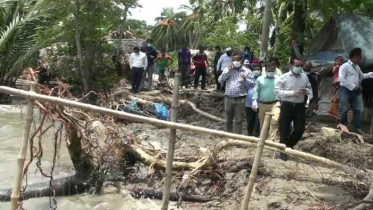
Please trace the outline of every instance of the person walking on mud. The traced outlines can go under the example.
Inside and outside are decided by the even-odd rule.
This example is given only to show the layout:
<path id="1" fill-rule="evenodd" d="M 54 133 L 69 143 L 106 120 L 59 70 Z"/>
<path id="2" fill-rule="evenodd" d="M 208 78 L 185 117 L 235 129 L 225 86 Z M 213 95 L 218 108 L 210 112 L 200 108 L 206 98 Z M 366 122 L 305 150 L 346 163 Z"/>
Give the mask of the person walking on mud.
<path id="1" fill-rule="evenodd" d="M 187 89 L 190 82 L 190 75 L 191 57 L 191 53 L 187 46 L 188 45 L 184 43 L 182 46 L 182 48 L 178 53 L 178 63 L 179 71 L 181 74 L 181 84 L 182 88 L 184 85 Z"/>
<path id="2" fill-rule="evenodd" d="M 275 86 L 279 80 L 279 76 L 276 75 L 276 66 L 274 63 L 267 64 L 266 71 L 266 75 L 261 76 L 256 80 L 256 84 L 254 89 L 253 102 L 252 108 L 255 112 L 259 107 L 259 112 L 260 128 L 263 129 L 264 121 L 266 112 L 270 112 L 272 115 L 271 124 L 270 122 L 269 139 L 274 141 L 277 135 L 278 127 L 278 121 L 280 113 L 280 107 L 279 100 L 275 93 Z"/>
<path id="3" fill-rule="evenodd" d="M 162 49 L 161 51 L 161 55 L 157 57 L 155 61 L 158 66 L 159 70 L 159 82 L 161 82 L 165 80 L 166 78 L 165 73 L 167 68 L 169 68 L 173 63 L 173 59 L 167 54 L 165 49 Z"/>
<path id="4" fill-rule="evenodd" d="M 243 68 L 240 54 L 233 57 L 233 61 L 230 65 L 226 67 L 219 78 L 220 84 L 226 83 L 225 96 L 225 106 L 226 128 L 227 132 L 233 132 L 233 120 L 234 122 L 234 133 L 238 134 L 242 134 L 242 123 L 244 115 L 245 105 L 245 101 L 249 89 L 255 87 L 254 77 L 251 71 L 247 69 Z"/>
<path id="5" fill-rule="evenodd" d="M 220 46 L 216 46 L 215 49 L 216 53 L 214 59 L 214 74 L 217 87 L 217 91 L 221 90 L 220 89 L 220 82 L 219 84 L 218 79 L 220 75 L 219 73 L 218 75 L 218 62 L 220 58 L 223 54 L 221 50 L 221 47 Z"/>
<path id="6" fill-rule="evenodd" d="M 147 54 L 148 65 L 145 70 L 142 79 L 141 84 L 141 88 L 143 88 L 145 83 L 146 78 L 147 80 L 147 84 L 148 84 L 147 88 L 150 92 L 152 90 L 153 82 L 154 65 L 154 61 L 158 54 L 156 49 L 153 46 L 153 41 L 152 39 L 148 39 L 146 42 L 146 46 L 144 47 L 142 51 Z"/>
<path id="7" fill-rule="evenodd" d="M 247 128 L 247 132 L 248 136 L 259 136 L 260 132 L 260 125 L 259 121 L 258 110 L 254 111 L 252 107 L 253 97 L 254 91 L 254 87 L 253 87 L 248 90 L 248 91 L 246 99 L 246 106 L 245 110 L 246 112 Z M 261 68 L 258 64 L 254 64 L 253 68 L 254 82 L 261 76 Z M 250 69 L 251 65 L 249 60 L 245 60 L 244 63 L 244 67 L 246 67 L 246 69 Z"/>
<path id="8" fill-rule="evenodd" d="M 134 47 L 134 52 L 131 54 L 130 59 L 130 66 L 132 73 L 132 92 L 135 93 L 139 93 L 141 89 L 140 88 L 143 75 L 144 71 L 148 65 L 148 60 L 146 54 L 140 51 L 139 47 Z"/>
<path id="9" fill-rule="evenodd" d="M 313 97 L 312 88 L 307 75 L 303 73 L 303 61 L 296 58 L 292 67 L 290 71 L 282 75 L 279 80 L 275 88 L 276 94 L 281 101 L 281 107 L 279 124 L 280 138 L 280 143 L 284 144 L 288 147 L 293 148 L 298 142 L 302 137 L 305 130 L 306 114 L 306 106 L 304 102 L 306 95 L 308 95 L 310 101 Z M 286 154 L 280 153 L 280 159 L 287 161 L 288 157 Z M 292 122 L 294 127 L 291 133 L 290 131 Z"/>
<path id="10" fill-rule="evenodd" d="M 208 58 L 202 46 L 199 47 L 199 52 L 198 52 L 193 56 L 192 60 L 195 66 L 196 70 L 196 74 L 194 82 L 194 89 L 197 89 L 198 87 L 199 81 L 201 76 L 202 76 L 201 87 L 202 90 L 206 90 L 206 82 L 207 70 L 209 63 Z"/>
<path id="11" fill-rule="evenodd" d="M 361 129 L 362 117 L 362 113 L 364 108 L 364 104 L 362 94 L 362 80 L 366 79 L 373 78 L 373 72 L 365 74 L 361 71 L 359 64 L 362 59 L 362 50 L 359 48 L 354 48 L 350 53 L 348 62 L 344 63 L 340 68 L 339 73 L 339 80 L 340 84 L 339 91 L 340 111 L 341 115 L 341 123 L 346 126 L 348 125 L 348 113 L 351 104 L 353 111 L 353 120 L 354 124 L 355 132 L 359 134 L 363 134 L 363 131 Z"/>

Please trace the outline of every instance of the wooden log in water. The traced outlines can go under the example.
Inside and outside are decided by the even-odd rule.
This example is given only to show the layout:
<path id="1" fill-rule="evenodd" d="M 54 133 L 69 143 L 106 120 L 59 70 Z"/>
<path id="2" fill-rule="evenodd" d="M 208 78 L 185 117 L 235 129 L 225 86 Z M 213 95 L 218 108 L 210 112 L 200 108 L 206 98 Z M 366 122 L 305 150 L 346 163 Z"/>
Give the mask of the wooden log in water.
<path id="1" fill-rule="evenodd" d="M 128 190 L 130 191 L 132 196 L 139 199 L 140 198 L 148 198 L 153 199 L 162 200 L 163 196 L 163 193 L 159 191 L 151 190 L 147 189 L 134 188 Z M 207 197 L 199 196 L 188 195 L 180 194 L 180 196 L 179 196 L 175 193 L 170 193 L 170 201 L 180 201 L 180 199 L 183 201 L 187 202 L 204 203 L 212 201 L 213 199 Z"/>
<path id="2" fill-rule="evenodd" d="M 88 191 L 92 185 L 90 182 L 80 181 L 73 176 L 69 176 L 71 177 L 66 177 L 53 180 L 52 184 L 55 191 L 53 192 L 50 187 L 49 183 L 43 183 L 31 185 L 28 186 L 26 191 L 21 194 L 19 200 L 25 200 L 33 198 L 47 197 L 55 195 L 56 197 L 61 196 L 69 196 L 83 193 Z M 0 191 L 0 202 L 9 202 L 11 199 L 12 189 L 5 189 Z"/>

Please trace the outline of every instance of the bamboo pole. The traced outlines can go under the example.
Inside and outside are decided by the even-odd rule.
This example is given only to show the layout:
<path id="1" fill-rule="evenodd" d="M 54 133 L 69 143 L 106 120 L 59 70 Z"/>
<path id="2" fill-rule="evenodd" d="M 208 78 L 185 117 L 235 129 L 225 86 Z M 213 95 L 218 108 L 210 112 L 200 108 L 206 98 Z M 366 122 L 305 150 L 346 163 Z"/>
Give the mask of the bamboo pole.
<path id="1" fill-rule="evenodd" d="M 27 149 L 29 138 L 30 131 L 33 119 L 34 100 L 30 98 L 28 102 L 28 104 L 25 118 L 26 124 L 24 129 L 23 138 L 22 142 L 21 143 L 20 149 L 17 160 L 17 172 L 11 196 L 11 210 L 17 210 L 18 206 L 18 202 L 20 197 L 20 194 L 22 183 L 23 172 Z M 37 84 L 35 83 L 31 83 L 31 88 L 30 92 L 35 92 L 36 90 Z"/>
<path id="2" fill-rule="evenodd" d="M 170 134 L 170 138 L 168 146 L 167 162 L 166 171 L 162 201 L 162 210 L 168 210 L 170 195 L 170 190 L 172 182 L 172 175 L 173 163 L 175 146 L 176 138 L 176 129 L 172 128 L 171 127 Z M 177 73 L 175 76 L 173 94 L 172 102 L 172 106 L 171 121 L 173 122 L 177 122 L 178 111 L 179 105 L 179 91 L 181 74 Z"/>
<path id="3" fill-rule="evenodd" d="M 267 112 L 265 118 L 265 119 L 261 133 L 260 138 L 260 140 L 257 145 L 257 149 L 254 161 L 248 184 L 247 189 L 244 200 L 242 204 L 242 210 L 248 210 L 251 196 L 254 186 L 257 176 L 258 170 L 260 165 L 265 142 L 267 138 L 268 134 L 268 131 L 270 123 L 272 116 L 271 114 Z"/>
<path id="4" fill-rule="evenodd" d="M 39 94 L 16 89 L 3 86 L 0 86 L 0 92 L 25 98 L 37 100 L 43 102 L 47 102 L 59 105 L 80 109 L 83 111 L 88 111 L 100 113 L 106 115 L 113 116 L 119 118 L 137 122 L 141 122 L 151 124 L 157 126 L 162 126 L 175 129 L 187 131 L 191 131 L 196 133 L 216 136 L 224 138 L 229 138 L 255 143 L 259 142 L 259 138 L 253 137 L 230 133 L 222 131 L 184 124 L 160 120 L 154 118 L 150 118 L 133 114 L 101 107 L 69 100 Z M 268 140 L 265 144 L 272 147 L 283 150 L 286 148 L 286 145 L 277 143 Z"/>

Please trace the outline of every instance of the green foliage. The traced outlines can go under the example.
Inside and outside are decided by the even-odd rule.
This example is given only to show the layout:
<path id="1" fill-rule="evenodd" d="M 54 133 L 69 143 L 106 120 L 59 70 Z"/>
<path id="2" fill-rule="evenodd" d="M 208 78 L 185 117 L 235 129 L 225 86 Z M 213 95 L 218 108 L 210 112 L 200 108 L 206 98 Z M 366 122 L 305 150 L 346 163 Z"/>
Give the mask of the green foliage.
<path id="1" fill-rule="evenodd" d="M 0 60 L 0 85 L 13 85 L 16 78 L 20 75 L 23 70 L 23 67 L 30 63 L 30 61 L 40 49 L 48 44 L 46 41 L 38 43 L 35 42 L 35 39 L 38 35 L 37 31 L 45 29 L 48 26 L 53 22 L 47 14 L 39 13 L 40 3 L 34 0 L 15 0 L 11 1 L 0 1 L 0 51 L 1 55 Z"/>

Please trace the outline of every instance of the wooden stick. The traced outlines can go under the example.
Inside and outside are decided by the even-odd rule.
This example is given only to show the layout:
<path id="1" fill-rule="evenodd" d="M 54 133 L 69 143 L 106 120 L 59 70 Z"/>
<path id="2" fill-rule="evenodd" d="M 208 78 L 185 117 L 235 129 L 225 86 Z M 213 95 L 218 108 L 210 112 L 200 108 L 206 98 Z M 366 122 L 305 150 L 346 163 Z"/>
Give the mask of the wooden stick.
<path id="1" fill-rule="evenodd" d="M 23 172 L 27 149 L 29 138 L 30 131 L 33 119 L 33 113 L 34 105 L 35 101 L 33 99 L 29 99 L 28 105 L 27 108 L 25 120 L 26 122 L 25 129 L 24 127 L 23 139 L 21 143 L 20 149 L 17 160 L 17 172 L 11 197 L 11 210 L 17 210 L 18 208 L 18 203 L 20 196 L 20 194 L 22 183 Z M 31 84 L 31 88 L 30 92 L 35 92 L 36 90 L 37 84 L 32 82 Z"/>
<path id="2" fill-rule="evenodd" d="M 172 128 L 171 127 L 170 134 L 170 138 L 168 146 L 167 162 L 166 171 L 163 194 L 162 203 L 162 210 L 168 210 L 169 201 L 170 197 L 170 190 L 172 182 L 172 174 L 173 162 L 175 146 L 176 138 L 176 129 Z M 175 74 L 174 86 L 172 104 L 171 121 L 173 122 L 177 122 L 178 111 L 179 103 L 178 104 L 179 96 L 179 91 L 181 74 L 179 73 Z"/>
<path id="3" fill-rule="evenodd" d="M 261 161 L 262 153 L 263 153 L 264 145 L 268 135 L 268 131 L 270 123 L 272 116 L 271 114 L 267 112 L 265 118 L 260 138 L 260 141 L 258 142 L 257 149 L 254 161 L 248 184 L 247 189 L 244 200 L 242 204 L 242 210 L 248 210 L 251 196 L 254 186 Z"/>
<path id="4" fill-rule="evenodd" d="M 182 102 L 188 104 L 191 108 L 199 114 L 205 117 L 213 120 L 219 122 L 225 122 L 225 120 L 221 118 L 215 116 L 202 111 L 203 110 L 198 109 L 195 104 L 189 101 L 184 101 Z"/>
<path id="5" fill-rule="evenodd" d="M 47 102 L 64 106 L 80 109 L 87 112 L 94 112 L 119 118 L 137 122 L 141 122 L 151 124 L 157 126 L 161 126 L 187 131 L 191 131 L 196 133 L 216 136 L 224 138 L 229 138 L 255 143 L 259 142 L 259 138 L 241 135 L 206 128 L 179 123 L 172 122 L 155 119 L 124 112 L 101 107 L 60 98 L 43 95 L 16 89 L 3 86 L 0 86 L 0 92 L 25 98 L 37 100 L 43 102 Z M 286 148 L 286 145 L 268 141 L 265 144 L 272 147 L 283 150 Z"/>

